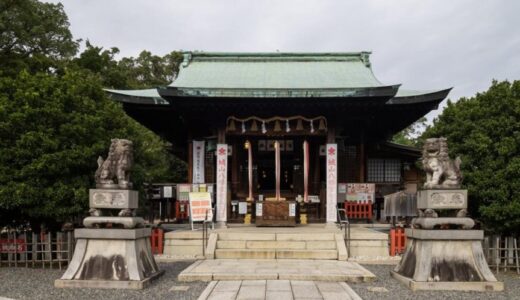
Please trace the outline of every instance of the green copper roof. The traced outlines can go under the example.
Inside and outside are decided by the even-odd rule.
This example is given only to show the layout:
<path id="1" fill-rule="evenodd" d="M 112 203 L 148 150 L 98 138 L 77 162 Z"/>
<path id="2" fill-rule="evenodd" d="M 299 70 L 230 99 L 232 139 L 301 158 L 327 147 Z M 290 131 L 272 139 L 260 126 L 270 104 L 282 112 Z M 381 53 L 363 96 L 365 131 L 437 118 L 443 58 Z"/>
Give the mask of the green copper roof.
<path id="1" fill-rule="evenodd" d="M 178 76 L 169 86 L 174 88 L 207 89 L 213 89 L 217 88 L 224 89 L 331 89 L 377 87 L 383 86 L 374 75 L 370 67 L 369 56 L 370 52 L 348 53 L 220 53 L 186 52 Z"/>
<path id="2" fill-rule="evenodd" d="M 232 98 L 305 98 L 336 97 L 342 98 L 385 97 L 390 100 L 386 104 L 406 104 L 442 100 L 447 96 L 449 90 L 433 90 L 425 91 L 403 90 L 397 85 L 384 85 L 374 76 L 369 59 L 371 52 L 333 53 L 228 53 L 204 52 L 186 52 L 177 77 L 169 86 L 157 89 L 139 90 L 106 90 L 115 99 L 123 102 L 145 104 L 167 104 L 175 99 L 195 97 L 204 98 L 209 97 Z"/>

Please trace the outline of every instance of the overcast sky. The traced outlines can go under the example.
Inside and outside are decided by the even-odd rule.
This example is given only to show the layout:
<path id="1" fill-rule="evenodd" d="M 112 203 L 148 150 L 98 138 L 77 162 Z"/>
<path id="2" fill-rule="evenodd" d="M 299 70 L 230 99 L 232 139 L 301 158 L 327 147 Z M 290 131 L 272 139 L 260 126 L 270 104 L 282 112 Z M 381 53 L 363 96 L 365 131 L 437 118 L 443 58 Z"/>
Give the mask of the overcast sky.
<path id="1" fill-rule="evenodd" d="M 89 39 L 94 45 L 106 47 L 119 47 L 122 56 L 135 56 L 144 49 L 160 56 L 174 50 L 194 50 L 240 52 L 280 51 L 319 52 L 368 50 L 373 52 L 371 58 L 373 70 L 379 80 L 386 84 L 402 83 L 405 89 L 433 89 L 454 87 L 448 98 L 455 100 L 462 96 L 471 96 L 488 88 L 492 79 L 520 79 L 520 0 L 452 0 L 448 1 L 430 0 L 331 1 L 323 0 L 290 0 L 248 1 L 208 0 L 204 1 L 188 0 L 66 0 L 50 2 L 62 2 L 69 17 L 72 32 L 76 38 Z M 436 115 L 438 111 L 428 116 Z"/>

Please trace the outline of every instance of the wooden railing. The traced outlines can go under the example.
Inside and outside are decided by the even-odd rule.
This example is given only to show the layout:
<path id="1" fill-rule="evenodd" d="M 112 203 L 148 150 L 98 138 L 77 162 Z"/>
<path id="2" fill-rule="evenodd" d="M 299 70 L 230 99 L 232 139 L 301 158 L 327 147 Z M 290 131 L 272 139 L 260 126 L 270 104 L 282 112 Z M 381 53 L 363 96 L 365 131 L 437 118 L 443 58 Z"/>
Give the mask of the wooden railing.
<path id="1" fill-rule="evenodd" d="M 59 232 L 49 232 L 37 234 L 33 232 L 24 230 L 24 231 L 4 229 L 0 237 L 0 267 L 35 267 L 50 268 L 57 267 L 60 269 L 69 263 L 72 258 L 74 247 L 74 242 L 73 231 Z"/>

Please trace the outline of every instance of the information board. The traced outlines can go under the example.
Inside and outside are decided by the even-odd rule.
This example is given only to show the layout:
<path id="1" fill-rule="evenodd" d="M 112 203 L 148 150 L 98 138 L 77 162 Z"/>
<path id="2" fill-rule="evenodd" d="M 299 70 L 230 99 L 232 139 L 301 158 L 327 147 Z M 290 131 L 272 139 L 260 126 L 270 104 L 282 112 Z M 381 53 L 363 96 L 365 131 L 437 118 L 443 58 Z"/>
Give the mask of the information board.
<path id="1" fill-rule="evenodd" d="M 193 222 L 206 220 L 206 212 L 207 214 L 207 219 L 212 221 L 213 217 L 211 195 L 207 192 L 191 192 L 189 194 L 190 220 Z"/>
<path id="2" fill-rule="evenodd" d="M 371 183 L 348 183 L 347 186 L 347 192 L 346 201 L 356 201 L 363 202 L 370 201 L 374 202 L 375 198 L 375 184 Z"/>

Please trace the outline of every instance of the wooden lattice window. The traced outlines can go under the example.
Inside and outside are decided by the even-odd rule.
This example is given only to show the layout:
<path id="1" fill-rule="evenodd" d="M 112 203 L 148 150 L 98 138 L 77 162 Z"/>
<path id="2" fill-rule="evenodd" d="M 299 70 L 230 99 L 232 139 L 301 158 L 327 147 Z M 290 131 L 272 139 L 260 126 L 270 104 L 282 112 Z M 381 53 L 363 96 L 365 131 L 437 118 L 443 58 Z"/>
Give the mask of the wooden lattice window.
<path id="1" fill-rule="evenodd" d="M 368 159 L 367 164 L 368 178 L 368 182 L 401 182 L 401 163 L 399 159 Z"/>

